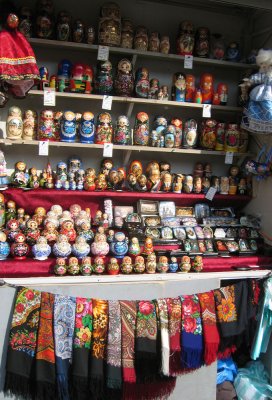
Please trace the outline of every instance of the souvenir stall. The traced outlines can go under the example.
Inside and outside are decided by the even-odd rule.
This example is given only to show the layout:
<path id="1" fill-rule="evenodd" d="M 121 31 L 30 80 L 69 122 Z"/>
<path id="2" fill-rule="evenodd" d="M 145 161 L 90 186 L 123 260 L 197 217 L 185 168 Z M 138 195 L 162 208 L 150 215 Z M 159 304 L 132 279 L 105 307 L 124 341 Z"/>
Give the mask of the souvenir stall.
<path id="1" fill-rule="evenodd" d="M 122 399 L 126 400 L 179 399 L 181 391 L 186 399 L 216 399 L 217 358 L 224 359 L 245 346 L 248 353 L 253 340 L 259 302 L 272 265 L 272 221 L 270 215 L 272 160 L 272 106 L 271 83 L 272 46 L 270 25 L 272 6 L 263 0 L 257 6 L 248 0 L 218 1 L 152 1 L 85 2 L 31 0 L 3 3 L 0 15 L 0 290 L 1 297 L 0 317 L 4 327 L 0 333 L 0 400 L 9 395 L 40 399 Z M 265 361 L 270 374 L 271 364 Z"/>

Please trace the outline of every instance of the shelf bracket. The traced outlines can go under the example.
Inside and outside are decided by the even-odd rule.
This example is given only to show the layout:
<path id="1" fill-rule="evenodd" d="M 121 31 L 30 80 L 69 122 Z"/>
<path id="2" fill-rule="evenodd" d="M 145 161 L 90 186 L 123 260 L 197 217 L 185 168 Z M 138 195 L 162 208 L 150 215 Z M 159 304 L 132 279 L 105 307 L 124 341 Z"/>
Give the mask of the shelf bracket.
<path id="1" fill-rule="evenodd" d="M 133 69 L 134 69 L 137 59 L 137 54 L 134 54 L 132 58 L 132 61 L 131 61 Z"/>
<path id="2" fill-rule="evenodd" d="M 127 108 L 127 110 L 126 114 L 128 119 L 130 119 L 133 111 L 134 105 L 134 103 L 130 103 Z"/>
<path id="3" fill-rule="evenodd" d="M 130 159 L 130 157 L 132 152 L 133 151 L 129 150 L 125 152 L 123 159 L 123 166 L 125 167 L 127 166 Z"/>

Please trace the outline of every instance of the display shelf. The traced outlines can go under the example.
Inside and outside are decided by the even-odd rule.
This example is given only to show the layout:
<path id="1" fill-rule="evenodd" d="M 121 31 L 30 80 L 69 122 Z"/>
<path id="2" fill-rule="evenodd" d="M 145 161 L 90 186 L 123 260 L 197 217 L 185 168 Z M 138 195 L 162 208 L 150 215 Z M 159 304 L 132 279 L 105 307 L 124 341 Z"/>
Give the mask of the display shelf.
<path id="1" fill-rule="evenodd" d="M 162 100 L 150 99 L 146 99 L 131 97 L 116 96 L 112 96 L 113 103 L 115 102 L 119 102 L 127 104 L 140 104 L 158 107 L 164 106 L 167 107 L 179 107 L 192 109 L 196 109 L 203 110 L 204 104 L 193 103 L 185 102 L 180 102 L 168 100 L 169 101 Z M 103 95 L 93 94 L 76 93 L 64 92 L 56 92 L 56 97 L 59 98 L 87 100 L 98 100 L 103 101 Z M 216 111 L 236 113 L 242 113 L 242 107 L 225 106 L 215 105 L 211 105 L 211 110 Z M 43 90 L 30 90 L 28 93 L 29 96 L 44 96 Z"/>
<path id="2" fill-rule="evenodd" d="M 29 41 L 34 48 L 44 47 L 51 49 L 71 50 L 75 51 L 98 52 L 98 45 L 93 45 L 89 44 L 61 41 L 44 39 L 34 38 L 30 38 Z M 134 56 L 152 59 L 156 60 L 175 61 L 183 61 L 185 57 L 180 55 L 174 54 L 163 54 L 159 52 L 143 51 L 133 49 L 129 49 L 118 47 L 110 47 L 110 54 L 118 54 L 126 56 L 130 58 Z M 207 58 L 194 57 L 193 62 L 198 65 L 214 66 L 216 67 L 236 69 L 242 69 L 242 70 L 255 67 L 255 65 L 243 63 L 226 61 Z"/>
<path id="3" fill-rule="evenodd" d="M 50 258 L 44 261 L 39 261 L 28 258 L 24 260 L 15 260 L 11 258 L 0 263 L 0 278 L 16 278 L 47 277 L 46 281 L 52 281 L 52 283 L 75 283 L 102 282 L 133 282 L 174 280 L 195 279 L 205 279 L 209 277 L 213 274 L 219 273 L 229 279 L 233 276 L 239 276 L 241 273 L 244 277 L 251 274 L 258 277 L 258 274 L 264 275 L 268 272 L 264 273 L 261 269 L 272 268 L 272 257 L 257 255 L 247 257 L 226 257 L 203 258 L 203 271 L 200 273 L 161 273 L 151 274 L 107 275 L 77 276 L 72 276 L 58 277 L 54 276 L 53 271 L 55 260 L 54 258 Z M 250 266 L 251 270 L 243 271 L 237 271 L 233 270 L 233 266 L 240 267 L 246 267 Z"/>
<path id="4" fill-rule="evenodd" d="M 170 148 L 152 147 L 148 146 L 128 145 L 117 145 L 113 144 L 113 150 L 144 152 L 175 153 L 187 155 L 198 155 L 221 156 L 225 156 L 226 152 L 222 151 L 218 151 L 199 149 L 190 149 Z M 77 142 L 73 143 L 62 142 L 56 141 L 58 142 L 49 141 L 49 147 L 67 147 L 76 148 L 99 149 L 103 149 L 105 145 L 101 144 L 86 144 Z M 39 140 L 18 140 L 14 141 L 7 139 L 0 139 L 0 144 L 8 145 L 14 145 L 39 146 Z M 240 153 L 238 152 L 233 154 L 234 157 L 254 157 L 255 155 L 249 152 L 245 153 Z"/>

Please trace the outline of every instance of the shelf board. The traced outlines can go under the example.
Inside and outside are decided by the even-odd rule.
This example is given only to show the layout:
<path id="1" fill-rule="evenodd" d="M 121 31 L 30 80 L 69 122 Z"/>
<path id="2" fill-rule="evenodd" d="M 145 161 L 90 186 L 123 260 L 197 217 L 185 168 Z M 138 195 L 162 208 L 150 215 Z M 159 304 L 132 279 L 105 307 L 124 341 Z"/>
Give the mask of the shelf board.
<path id="1" fill-rule="evenodd" d="M 113 102 L 118 102 L 132 104 L 141 104 L 153 106 L 176 107 L 199 109 L 202 110 L 204 105 L 202 104 L 183 102 L 159 100 L 153 99 L 146 99 L 131 97 L 113 96 Z M 103 95 L 93 94 L 72 93 L 68 92 L 56 92 L 56 97 L 61 98 L 73 99 L 92 100 L 98 100 L 103 101 Z M 213 105 L 211 107 L 213 111 L 230 112 L 239 113 L 243 112 L 241 107 Z M 43 90 L 30 90 L 28 93 L 29 96 L 43 96 Z"/>
<path id="2" fill-rule="evenodd" d="M 142 152 L 153 152 L 190 155 L 192 154 L 197 155 L 221 156 L 225 156 L 226 152 L 222 151 L 218 151 L 198 149 L 191 149 L 169 148 L 163 148 L 146 146 L 130 145 L 117 145 L 113 144 L 113 150 L 129 151 Z M 69 147 L 76 148 L 99 149 L 103 149 L 105 145 L 99 144 L 88 144 L 76 142 L 75 143 L 57 142 L 49 141 L 49 147 Z M 14 141 L 7 139 L 0 139 L 0 144 L 9 145 L 16 145 L 39 146 L 39 140 L 18 140 Z M 236 152 L 238 153 L 234 153 L 234 157 L 254 157 L 254 154 L 248 152 L 246 153 L 240 153 Z"/>
<path id="3" fill-rule="evenodd" d="M 97 52 L 98 50 L 98 45 L 92 45 L 83 43 L 79 43 L 62 41 L 34 38 L 30 38 L 29 41 L 34 47 L 44 47 L 46 48 L 74 50 L 78 51 Z M 110 47 L 110 54 L 120 54 L 126 56 L 130 58 L 134 55 L 146 58 L 152 58 L 156 60 L 177 61 L 184 61 L 184 56 L 173 54 L 164 54 L 157 52 L 145 51 L 141 51 L 133 49 L 128 49 L 117 47 Z M 194 62 L 195 64 L 219 67 L 235 69 L 246 69 L 254 67 L 254 65 L 250 64 L 236 62 L 232 62 L 223 60 L 218 60 L 207 58 L 194 57 Z"/>

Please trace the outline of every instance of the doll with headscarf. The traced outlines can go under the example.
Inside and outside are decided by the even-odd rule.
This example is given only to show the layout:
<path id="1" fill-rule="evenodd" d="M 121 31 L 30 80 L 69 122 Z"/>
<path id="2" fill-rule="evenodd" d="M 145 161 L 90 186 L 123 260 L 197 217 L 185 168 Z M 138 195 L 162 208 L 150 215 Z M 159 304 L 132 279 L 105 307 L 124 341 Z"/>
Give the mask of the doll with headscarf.
<path id="1" fill-rule="evenodd" d="M 266 50 L 260 49 L 256 58 L 256 62 L 259 67 L 259 72 L 256 73 L 245 79 L 241 86 L 249 89 L 248 101 L 244 109 L 244 114 L 242 120 L 241 127 L 253 133 L 272 133 L 272 50 Z"/>
<path id="2" fill-rule="evenodd" d="M 30 45 L 24 35 L 16 29 L 20 21 L 14 12 L 14 8 L 9 1 L 5 1 L 0 6 L 0 106 L 3 106 L 7 100 L 7 94 L 8 90 L 14 97 L 23 98 L 40 77 L 34 53 Z"/>

